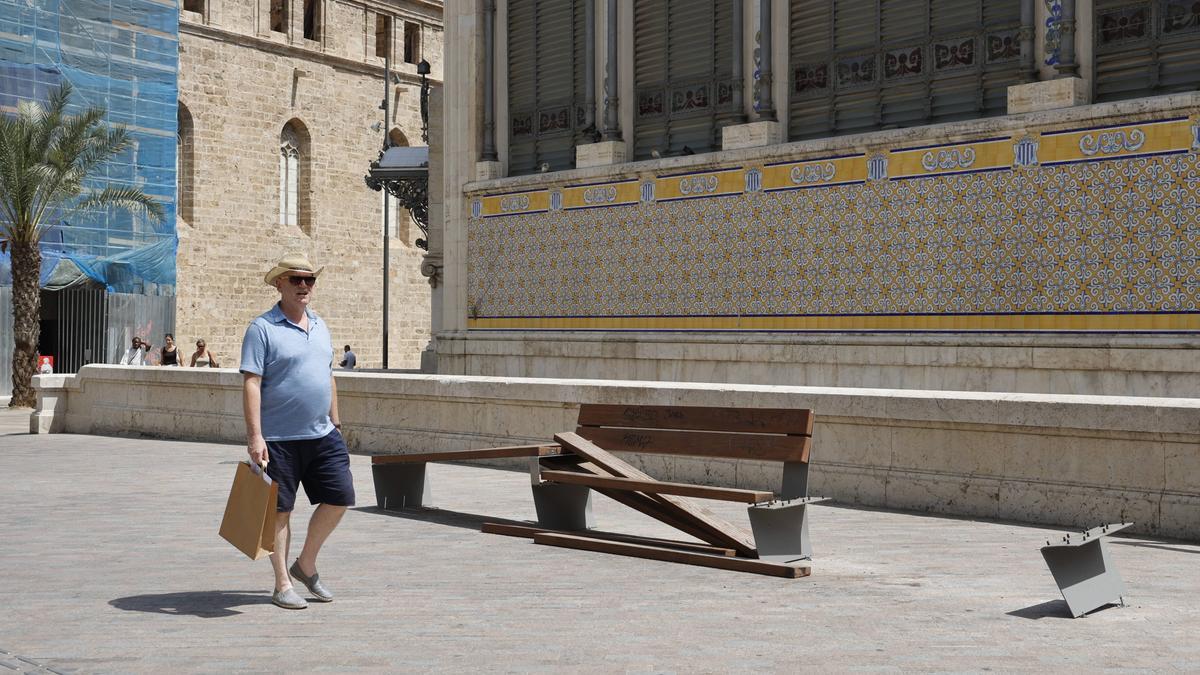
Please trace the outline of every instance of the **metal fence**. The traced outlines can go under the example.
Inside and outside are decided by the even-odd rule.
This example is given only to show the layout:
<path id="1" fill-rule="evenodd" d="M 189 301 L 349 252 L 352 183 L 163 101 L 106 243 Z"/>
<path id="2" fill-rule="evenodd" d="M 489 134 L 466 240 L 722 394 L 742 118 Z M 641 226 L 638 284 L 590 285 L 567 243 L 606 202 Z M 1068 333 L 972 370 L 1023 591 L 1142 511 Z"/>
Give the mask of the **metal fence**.
<path id="1" fill-rule="evenodd" d="M 164 334 L 175 332 L 175 296 L 152 296 L 129 294 L 107 293 L 106 318 L 104 333 L 106 348 L 102 362 L 117 363 L 128 347 L 133 336 L 140 337 L 154 345 L 150 356 L 155 359 L 164 343 Z"/>
<path id="2" fill-rule="evenodd" d="M 40 341 L 42 353 L 55 356 L 54 369 L 56 373 L 74 373 L 87 363 L 118 363 L 134 336 L 141 337 L 153 343 L 152 357 L 156 357 L 165 333 L 175 331 L 175 298 L 171 296 L 153 296 L 113 293 L 107 293 L 102 289 L 68 289 L 43 293 L 42 331 Z M 0 285 L 0 397 L 12 395 L 12 361 L 14 346 L 12 315 L 12 288 Z"/>

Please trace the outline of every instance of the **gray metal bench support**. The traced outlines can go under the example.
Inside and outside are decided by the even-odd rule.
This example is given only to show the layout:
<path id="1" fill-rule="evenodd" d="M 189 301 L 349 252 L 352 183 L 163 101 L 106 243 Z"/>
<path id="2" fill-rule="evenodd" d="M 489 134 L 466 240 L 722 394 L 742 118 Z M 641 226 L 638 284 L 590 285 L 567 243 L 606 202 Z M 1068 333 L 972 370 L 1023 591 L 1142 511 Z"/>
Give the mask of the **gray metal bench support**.
<path id="1" fill-rule="evenodd" d="M 1133 525 L 1133 523 L 1116 523 L 1097 527 L 1080 534 L 1069 534 L 1048 542 L 1041 550 L 1048 567 L 1066 602 L 1072 617 L 1077 618 L 1109 604 L 1124 604 L 1123 598 L 1126 588 L 1110 557 L 1103 537 Z"/>
<path id="2" fill-rule="evenodd" d="M 423 462 L 408 463 L 372 464 L 372 471 L 377 503 L 378 507 L 385 510 L 396 510 L 405 508 L 426 507 L 431 506 L 430 486 L 426 474 L 427 463 Z"/>
<path id="3" fill-rule="evenodd" d="M 818 502 L 825 501 L 829 498 L 805 498 L 781 501 L 748 507 L 748 514 L 759 558 L 771 562 L 786 563 L 802 560 L 812 559 L 812 548 L 808 528 L 808 506 Z"/>
<path id="4" fill-rule="evenodd" d="M 803 499 L 807 497 L 808 493 L 809 466 L 808 462 L 785 461 L 783 465 L 783 473 L 781 489 L 778 494 L 780 499 L 787 500 Z"/>
<path id="5" fill-rule="evenodd" d="M 591 489 L 585 486 L 545 482 L 541 478 L 541 466 L 539 458 L 535 457 L 530 459 L 529 469 L 533 499 L 539 525 L 545 528 L 563 530 L 583 530 L 595 528 L 595 523 L 592 508 Z"/>

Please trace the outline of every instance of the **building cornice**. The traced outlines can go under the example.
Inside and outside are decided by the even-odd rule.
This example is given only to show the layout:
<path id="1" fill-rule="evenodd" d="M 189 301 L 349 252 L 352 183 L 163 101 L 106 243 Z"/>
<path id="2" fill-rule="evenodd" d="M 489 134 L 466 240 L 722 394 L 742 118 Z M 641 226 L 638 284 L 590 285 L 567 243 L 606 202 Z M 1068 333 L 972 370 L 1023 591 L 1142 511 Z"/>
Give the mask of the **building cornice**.
<path id="1" fill-rule="evenodd" d="M 180 21 L 180 34 L 187 34 L 251 48 L 265 52 L 327 65 L 343 70 L 376 77 L 382 77 L 384 68 L 379 65 L 281 42 L 235 32 L 207 25 Z M 420 85 L 421 80 L 418 75 L 393 68 L 393 74 L 399 79 L 401 84 Z M 432 85 L 440 85 L 442 81 L 432 78 L 428 78 Z"/>

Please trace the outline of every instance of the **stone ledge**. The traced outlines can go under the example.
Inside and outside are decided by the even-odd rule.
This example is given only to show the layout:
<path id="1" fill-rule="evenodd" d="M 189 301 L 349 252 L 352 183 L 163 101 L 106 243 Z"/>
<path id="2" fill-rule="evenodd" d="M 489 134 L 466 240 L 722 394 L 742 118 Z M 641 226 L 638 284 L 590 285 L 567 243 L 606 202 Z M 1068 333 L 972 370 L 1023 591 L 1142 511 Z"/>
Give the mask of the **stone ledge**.
<path id="1" fill-rule="evenodd" d="M 377 454 L 451 450 L 533 442 L 574 426 L 578 403 L 810 408 L 817 412 L 813 473 L 813 492 L 855 503 L 1077 526 L 1084 520 L 1124 519 L 1123 513 L 1138 514 L 1140 531 L 1187 538 L 1200 538 L 1200 522 L 1190 516 L 1200 502 L 1200 483 L 1188 477 L 1200 466 L 1200 399 L 1177 399 L 597 380 L 482 377 L 378 373 L 337 373 L 340 410 L 348 443 L 354 453 Z M 77 375 L 36 378 L 40 404 L 30 420 L 36 432 L 151 436 L 184 440 L 243 442 L 240 373 L 231 369 L 201 370 L 89 365 Z M 779 468 L 754 462 L 711 462 L 646 456 L 637 460 L 663 479 L 769 489 Z"/>
<path id="2" fill-rule="evenodd" d="M 1008 101 L 1008 110 L 1009 115 L 1045 111 L 1079 106 L 1089 103 L 1090 97 L 1086 81 L 1076 77 L 1070 77 L 1010 86 L 1007 91 Z"/>
<path id="3" fill-rule="evenodd" d="M 577 168 L 583 168 L 619 164 L 627 161 L 627 147 L 624 141 L 603 141 L 594 143 L 575 146 L 576 162 Z"/>

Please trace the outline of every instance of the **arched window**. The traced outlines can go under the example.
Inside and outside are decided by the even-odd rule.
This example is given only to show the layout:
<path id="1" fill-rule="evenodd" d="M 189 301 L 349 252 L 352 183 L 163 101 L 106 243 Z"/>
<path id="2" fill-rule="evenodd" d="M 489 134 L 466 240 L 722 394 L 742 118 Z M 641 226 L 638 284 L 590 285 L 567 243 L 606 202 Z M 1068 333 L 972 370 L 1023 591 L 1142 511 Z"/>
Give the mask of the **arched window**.
<path id="1" fill-rule="evenodd" d="M 190 225 L 193 219 L 194 189 L 194 133 L 192 116 L 184 104 L 179 102 L 177 112 L 178 125 L 176 153 L 176 200 L 177 216 Z"/>
<path id="2" fill-rule="evenodd" d="M 280 135 L 279 152 L 279 170 L 280 174 L 279 195 L 279 221 L 281 225 L 298 227 L 306 234 L 311 234 L 311 215 L 309 207 L 309 194 L 311 157 L 307 129 L 297 120 L 291 120 L 284 127 Z"/>

